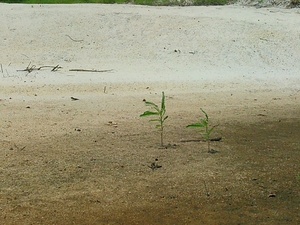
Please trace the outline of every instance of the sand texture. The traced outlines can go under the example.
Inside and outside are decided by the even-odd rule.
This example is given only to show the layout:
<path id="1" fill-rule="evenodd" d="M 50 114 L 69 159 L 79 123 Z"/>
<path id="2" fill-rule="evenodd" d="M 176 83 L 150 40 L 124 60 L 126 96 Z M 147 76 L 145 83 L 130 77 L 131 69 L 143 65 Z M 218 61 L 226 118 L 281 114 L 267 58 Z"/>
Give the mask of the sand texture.
<path id="1" fill-rule="evenodd" d="M 300 198 L 300 103 L 300 9 L 246 7 L 237 5 L 218 7 L 155 7 L 124 5 L 28 5 L 0 4 L 0 210 L 0 224 L 55 224 L 59 225 L 78 224 L 149 224 L 203 224 L 207 225 L 236 224 L 300 224 L 299 208 Z M 160 135 L 153 124 L 138 116 L 146 110 L 145 100 L 160 104 L 162 90 L 166 95 L 167 119 L 165 125 L 164 148 L 160 147 Z M 216 154 L 208 153 L 207 144 L 199 131 L 185 128 L 189 124 L 197 122 L 202 115 L 200 107 L 207 112 L 212 126 L 217 125 L 211 137 L 223 139 L 211 142 L 211 147 Z"/>

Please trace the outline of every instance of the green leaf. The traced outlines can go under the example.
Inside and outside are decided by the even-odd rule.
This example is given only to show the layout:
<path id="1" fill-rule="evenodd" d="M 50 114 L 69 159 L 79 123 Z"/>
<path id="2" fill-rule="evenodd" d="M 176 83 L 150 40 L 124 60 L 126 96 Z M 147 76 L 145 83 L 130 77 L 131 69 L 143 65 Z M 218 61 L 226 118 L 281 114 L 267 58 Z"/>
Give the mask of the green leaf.
<path id="1" fill-rule="evenodd" d="M 206 118 L 207 122 L 209 119 L 207 113 L 201 108 L 200 109 L 204 114 Z"/>
<path id="2" fill-rule="evenodd" d="M 161 107 L 161 111 L 164 112 L 162 115 L 164 115 L 165 111 L 166 111 L 165 108 L 165 97 L 164 92 L 162 92 L 162 96 Z"/>
<path id="3" fill-rule="evenodd" d="M 205 119 L 200 119 L 201 124 L 204 124 L 202 125 L 207 126 L 208 125 L 208 121 Z"/>
<path id="4" fill-rule="evenodd" d="M 206 126 L 201 123 L 194 123 L 196 124 L 191 124 L 186 127 L 189 128 L 203 128 Z"/>
<path id="5" fill-rule="evenodd" d="M 149 116 L 159 115 L 159 113 L 158 112 L 146 111 L 144 113 L 140 115 L 140 117 L 144 117 Z"/>
<path id="6" fill-rule="evenodd" d="M 211 132 L 212 134 L 213 128 L 212 128 L 206 132 L 206 135 L 208 139 L 209 139 Z"/>
<path id="7" fill-rule="evenodd" d="M 149 106 L 158 107 L 155 103 L 147 101 L 145 103 L 146 106 Z"/>
<path id="8" fill-rule="evenodd" d="M 149 106 L 153 108 L 157 111 L 160 111 L 158 105 L 154 104 L 156 103 L 146 101 L 145 104 L 147 106 Z"/>
<path id="9" fill-rule="evenodd" d="M 213 126 L 210 130 L 209 128 L 208 134 L 210 135 L 214 129 L 214 128 L 218 126 L 219 125 L 217 125 Z"/>
<path id="10" fill-rule="evenodd" d="M 149 120 L 149 122 L 160 122 L 160 120 L 158 119 L 153 119 Z"/>

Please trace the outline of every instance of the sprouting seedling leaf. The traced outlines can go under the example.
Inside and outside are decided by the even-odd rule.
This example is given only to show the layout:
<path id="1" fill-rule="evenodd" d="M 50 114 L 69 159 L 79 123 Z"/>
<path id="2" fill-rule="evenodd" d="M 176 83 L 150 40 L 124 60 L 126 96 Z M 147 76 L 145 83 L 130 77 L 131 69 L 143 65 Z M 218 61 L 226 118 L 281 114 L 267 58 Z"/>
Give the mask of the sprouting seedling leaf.
<path id="1" fill-rule="evenodd" d="M 200 109 L 206 118 L 200 118 L 200 122 L 188 125 L 187 128 L 195 128 L 200 129 L 203 134 L 204 138 L 208 144 L 208 152 L 210 152 L 210 138 L 211 134 L 216 126 L 219 126 L 217 125 L 210 127 L 209 118 L 207 113 L 201 108 Z"/>
<path id="2" fill-rule="evenodd" d="M 191 124 L 186 127 L 190 128 L 204 128 L 205 126 L 201 123 L 193 123 L 195 124 Z"/>
<path id="3" fill-rule="evenodd" d="M 152 102 L 146 101 L 145 104 L 148 107 L 150 107 L 150 110 L 145 111 L 144 113 L 139 116 L 142 117 L 153 116 L 157 118 L 149 120 L 149 122 L 156 122 L 158 123 L 155 127 L 160 130 L 161 136 L 161 146 L 163 146 L 163 139 L 164 123 L 168 116 L 165 116 L 166 112 L 165 97 L 164 92 L 162 92 L 161 108 L 156 104 Z"/>
<path id="4" fill-rule="evenodd" d="M 158 105 L 154 104 L 156 103 L 146 101 L 145 104 L 147 106 L 149 106 L 153 109 L 157 111 L 159 111 L 159 109 Z"/>
<path id="5" fill-rule="evenodd" d="M 165 118 L 164 116 L 163 123 L 168 117 L 167 115 Z"/>
<path id="6" fill-rule="evenodd" d="M 146 111 L 144 113 L 140 115 L 140 117 L 144 117 L 148 116 L 159 115 L 159 113 L 158 112 Z"/>
<path id="7" fill-rule="evenodd" d="M 208 115 L 201 107 L 200 109 L 204 114 L 206 118 L 206 122 L 207 121 L 209 120 Z"/>

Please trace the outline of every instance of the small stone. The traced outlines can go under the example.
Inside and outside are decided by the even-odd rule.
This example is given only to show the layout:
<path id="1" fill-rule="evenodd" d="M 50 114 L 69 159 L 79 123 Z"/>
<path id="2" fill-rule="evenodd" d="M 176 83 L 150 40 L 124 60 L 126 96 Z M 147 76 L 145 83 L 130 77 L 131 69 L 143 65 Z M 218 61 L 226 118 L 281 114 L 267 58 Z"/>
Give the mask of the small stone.
<path id="1" fill-rule="evenodd" d="M 271 198 L 276 197 L 276 194 L 272 193 L 270 193 L 268 197 Z"/>

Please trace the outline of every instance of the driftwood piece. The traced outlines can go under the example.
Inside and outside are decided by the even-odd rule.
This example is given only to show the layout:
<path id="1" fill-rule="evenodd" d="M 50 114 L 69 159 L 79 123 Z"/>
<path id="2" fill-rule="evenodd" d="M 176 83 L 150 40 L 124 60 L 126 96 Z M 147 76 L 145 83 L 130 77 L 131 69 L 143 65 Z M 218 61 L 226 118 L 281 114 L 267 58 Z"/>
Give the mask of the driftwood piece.
<path id="1" fill-rule="evenodd" d="M 205 140 L 201 139 L 192 139 L 188 140 L 181 140 L 181 142 L 205 142 Z M 221 141 L 222 139 L 222 137 L 218 137 L 216 138 L 211 138 L 210 141 L 215 142 Z"/>
<path id="2" fill-rule="evenodd" d="M 63 68 L 58 65 L 57 65 L 53 67 L 51 71 L 56 71 L 61 68 Z"/>
<path id="3" fill-rule="evenodd" d="M 45 66 L 37 67 L 34 65 L 30 66 L 31 62 L 30 62 L 26 68 L 22 70 L 16 70 L 19 71 L 28 71 L 26 72 L 30 73 L 35 70 L 40 70 L 44 68 L 52 68 L 51 71 L 58 71 L 56 70 L 63 68 L 58 65 L 54 66 Z"/>
<path id="4" fill-rule="evenodd" d="M 88 69 L 69 69 L 69 71 L 82 72 L 112 72 L 113 70 L 112 69 L 106 70 L 102 70 Z"/>

